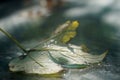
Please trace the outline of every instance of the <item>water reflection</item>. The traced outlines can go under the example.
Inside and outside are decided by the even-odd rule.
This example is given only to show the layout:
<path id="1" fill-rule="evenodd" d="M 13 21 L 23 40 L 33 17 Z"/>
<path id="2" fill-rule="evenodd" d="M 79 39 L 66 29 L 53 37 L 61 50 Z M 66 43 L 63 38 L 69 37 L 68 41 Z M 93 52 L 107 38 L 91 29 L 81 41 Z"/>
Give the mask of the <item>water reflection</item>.
<path id="1" fill-rule="evenodd" d="M 10 78 L 8 79 L 13 80 L 93 80 L 91 79 L 98 80 L 118 80 L 119 78 L 119 74 L 118 74 L 104 68 L 107 66 L 108 67 L 110 68 L 110 65 L 106 65 L 106 66 L 105 65 L 103 69 L 103 66 L 92 67 L 87 69 L 82 70 L 76 69 L 70 70 L 67 72 L 63 74 L 58 77 L 52 77 L 48 76 L 50 77 L 47 77 L 43 76 L 45 77 L 38 75 L 32 75 L 28 74 L 30 75 L 24 74 L 12 74 Z"/>
<path id="2" fill-rule="evenodd" d="M 54 78 L 56 77 L 43 77 L 39 75 L 25 75 L 16 74 L 12 75 L 13 76 L 9 79 L 14 80 L 64 80 L 62 78 L 58 77 Z"/>

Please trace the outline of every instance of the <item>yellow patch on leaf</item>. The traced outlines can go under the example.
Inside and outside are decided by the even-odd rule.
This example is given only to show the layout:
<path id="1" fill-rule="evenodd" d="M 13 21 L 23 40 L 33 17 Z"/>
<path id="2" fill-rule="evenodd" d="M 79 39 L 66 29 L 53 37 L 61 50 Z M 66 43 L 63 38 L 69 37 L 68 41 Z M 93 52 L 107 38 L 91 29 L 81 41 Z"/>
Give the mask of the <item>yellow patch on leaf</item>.
<path id="1" fill-rule="evenodd" d="M 70 38 L 74 38 L 76 35 L 76 29 L 77 29 L 79 25 L 78 21 L 74 21 L 69 25 L 71 26 L 67 26 L 69 27 L 65 30 L 65 33 L 61 40 L 63 42 L 61 43 L 66 43 L 72 39 Z"/>
<path id="2" fill-rule="evenodd" d="M 79 24 L 79 22 L 77 21 L 73 21 L 69 27 L 68 26 L 68 30 L 76 30 L 78 28 Z"/>

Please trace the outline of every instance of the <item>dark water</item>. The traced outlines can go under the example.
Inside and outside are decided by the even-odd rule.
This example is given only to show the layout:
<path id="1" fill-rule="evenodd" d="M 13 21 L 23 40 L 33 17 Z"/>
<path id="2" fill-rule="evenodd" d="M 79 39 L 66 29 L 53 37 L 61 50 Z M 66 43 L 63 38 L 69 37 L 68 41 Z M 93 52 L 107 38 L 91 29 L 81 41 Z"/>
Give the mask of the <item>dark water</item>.
<path id="1" fill-rule="evenodd" d="M 120 36 L 118 35 L 120 32 L 120 26 L 118 25 L 112 25 L 108 23 L 103 20 L 104 14 L 106 14 L 111 11 L 111 8 L 109 6 L 105 7 L 100 11 L 96 12 L 98 13 L 91 13 L 90 11 L 83 14 L 78 15 L 71 12 L 69 11 L 72 9 L 74 10 L 72 11 L 77 11 L 75 9 L 81 10 L 80 9 L 77 8 L 83 8 L 87 6 L 84 1 L 80 0 L 83 2 L 79 3 L 72 3 L 74 2 L 68 3 L 62 7 L 55 10 L 54 11 L 51 16 L 47 17 L 44 21 L 39 20 L 36 22 L 37 21 L 33 21 L 33 23 L 29 22 L 21 23 L 23 24 L 14 25 L 14 23 L 11 23 L 10 29 L 8 29 L 8 24 L 4 25 L 4 28 L 14 36 L 27 48 L 29 48 L 37 44 L 37 42 L 38 42 L 50 36 L 50 33 L 59 25 L 67 20 L 77 20 L 80 22 L 80 26 L 78 30 L 77 29 L 78 34 L 77 35 L 70 43 L 72 43 L 78 45 L 84 44 L 88 46 L 88 47 L 91 51 L 91 53 L 96 54 L 100 54 L 106 50 L 110 51 L 105 59 L 104 58 L 103 65 L 96 68 L 96 67 L 89 70 L 82 70 L 84 71 L 78 70 L 70 70 L 65 74 L 63 74 L 63 77 L 59 78 L 48 78 L 42 77 L 38 75 L 26 75 L 13 73 L 9 72 L 8 65 L 8 64 L 11 59 L 12 58 L 18 56 L 22 52 L 19 48 L 18 49 L 14 43 L 1 33 L 0 34 L 0 80 L 119 80 L 120 78 Z M 81 11 L 82 14 L 82 11 L 84 12 L 82 9 Z M 95 12 L 91 10 L 93 9 L 90 10 L 93 12 Z M 10 18 L 5 17 L 8 19 Z M 75 12 L 78 13 L 80 12 Z M 78 0 L 74 0 L 76 1 Z"/>

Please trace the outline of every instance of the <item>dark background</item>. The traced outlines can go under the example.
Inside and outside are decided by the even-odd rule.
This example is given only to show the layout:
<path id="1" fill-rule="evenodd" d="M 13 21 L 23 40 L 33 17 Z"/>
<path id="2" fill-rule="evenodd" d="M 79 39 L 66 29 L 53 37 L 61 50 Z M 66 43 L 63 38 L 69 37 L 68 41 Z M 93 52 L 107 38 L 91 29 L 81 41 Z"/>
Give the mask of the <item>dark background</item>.
<path id="1" fill-rule="evenodd" d="M 22 51 L 9 39 L 4 35 L 0 32 L 0 80 L 94 80 L 119 80 L 120 78 L 120 35 L 119 37 L 120 31 L 119 15 L 120 13 L 119 0 L 114 0 L 110 2 L 109 0 L 98 0 L 97 2 L 94 0 L 88 1 L 90 0 L 72 0 L 64 2 L 64 5 L 58 7 L 54 7 L 56 8 L 50 12 L 52 12 L 50 16 L 44 17 L 39 17 L 41 18 L 36 20 L 38 21 L 33 20 L 26 22 L 26 21 L 19 24 L 19 19 L 15 21 L 11 22 L 9 22 L 13 19 L 9 16 L 12 16 L 14 19 L 14 14 L 15 16 L 19 13 L 15 13 L 22 10 L 26 8 L 28 8 L 39 4 L 32 3 L 35 1 L 33 0 L 1 0 L 0 2 L 0 27 L 4 28 L 7 31 L 15 37 L 21 44 L 27 48 L 29 48 L 35 45 L 40 41 L 45 39 L 49 37 L 52 32 L 57 26 L 63 23 L 68 20 L 77 20 L 80 22 L 80 26 L 78 30 L 77 29 L 78 34 L 77 35 L 70 43 L 72 43 L 78 45 L 84 44 L 88 46 L 88 47 L 91 51 L 91 53 L 96 54 L 100 54 L 106 50 L 110 51 L 109 52 L 107 56 L 103 61 L 104 65 L 98 69 L 93 69 L 82 74 L 78 71 L 72 72 L 69 75 L 68 72 L 64 78 L 44 78 L 39 76 L 27 75 L 13 73 L 9 72 L 8 65 L 9 61 L 13 58 L 19 56 Z M 28 1 L 27 5 L 24 3 Z"/>

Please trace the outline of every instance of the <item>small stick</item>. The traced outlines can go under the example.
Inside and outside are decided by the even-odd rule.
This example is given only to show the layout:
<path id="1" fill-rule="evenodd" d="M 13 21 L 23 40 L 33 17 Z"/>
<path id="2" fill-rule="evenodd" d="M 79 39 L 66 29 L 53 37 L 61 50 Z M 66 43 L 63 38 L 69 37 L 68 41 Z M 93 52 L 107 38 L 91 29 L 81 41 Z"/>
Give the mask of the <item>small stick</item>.
<path id="1" fill-rule="evenodd" d="M 27 53 L 28 51 L 16 40 L 12 35 L 0 28 L 0 31 L 4 34 L 16 44 L 23 52 Z"/>

